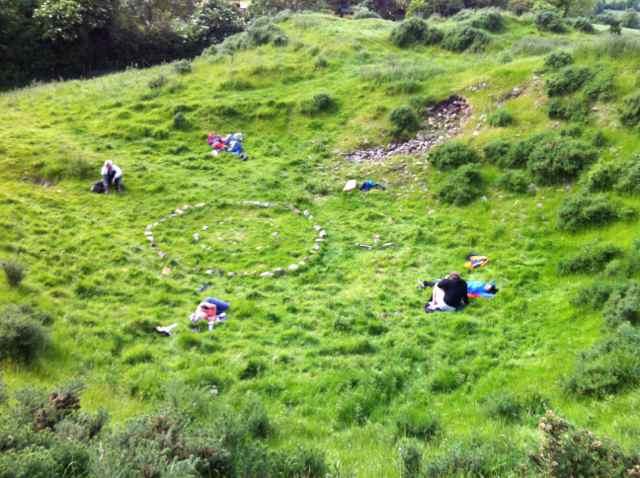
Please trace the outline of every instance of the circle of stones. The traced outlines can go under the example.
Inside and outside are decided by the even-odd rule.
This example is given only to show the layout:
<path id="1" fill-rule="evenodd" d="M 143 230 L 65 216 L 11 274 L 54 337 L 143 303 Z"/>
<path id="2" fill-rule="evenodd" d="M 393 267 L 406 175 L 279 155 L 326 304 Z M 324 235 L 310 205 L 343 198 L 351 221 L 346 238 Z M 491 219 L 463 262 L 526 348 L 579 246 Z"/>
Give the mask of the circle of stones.
<path id="1" fill-rule="evenodd" d="M 309 255 L 303 257 L 300 261 L 292 263 L 284 267 L 279 267 L 262 272 L 258 271 L 245 271 L 241 272 L 231 271 L 223 272 L 227 277 L 244 276 L 255 276 L 263 278 L 277 277 L 298 272 L 309 266 L 311 262 L 318 258 L 327 238 L 327 234 L 324 228 L 318 224 L 314 224 L 313 227 L 316 233 L 315 241 L 311 249 L 308 251 Z M 174 218 L 186 215 L 189 211 L 203 208 L 212 204 L 202 202 L 194 205 L 186 204 L 180 207 L 176 208 L 173 212 L 146 226 L 144 234 L 151 248 L 155 250 L 159 258 L 163 260 L 170 259 L 169 255 L 158 246 L 153 235 L 153 229 L 163 223 Z M 243 201 L 238 203 L 232 204 L 237 207 L 274 208 L 282 208 L 287 209 L 297 215 L 301 215 L 310 222 L 313 222 L 314 216 L 307 210 L 301 210 L 291 205 L 284 206 L 269 202 L 253 201 Z M 210 276 L 217 272 L 221 272 L 219 269 L 208 269 L 204 272 Z M 199 240 L 199 234 L 194 232 L 194 240 Z"/>

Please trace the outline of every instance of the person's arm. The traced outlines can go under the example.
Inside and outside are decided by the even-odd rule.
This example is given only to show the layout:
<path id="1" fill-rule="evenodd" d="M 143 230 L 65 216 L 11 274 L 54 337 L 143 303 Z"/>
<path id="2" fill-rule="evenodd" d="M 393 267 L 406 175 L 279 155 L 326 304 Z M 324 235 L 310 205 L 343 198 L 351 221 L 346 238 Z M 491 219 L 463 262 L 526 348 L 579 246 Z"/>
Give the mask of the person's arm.
<path id="1" fill-rule="evenodd" d="M 436 286 L 445 291 L 447 290 L 453 285 L 451 280 L 449 279 L 442 279 L 436 283 Z"/>
<path id="2" fill-rule="evenodd" d="M 118 179 L 118 178 L 122 177 L 122 169 L 117 166 L 114 165 L 113 167 L 115 175 L 114 174 L 114 179 Z"/>

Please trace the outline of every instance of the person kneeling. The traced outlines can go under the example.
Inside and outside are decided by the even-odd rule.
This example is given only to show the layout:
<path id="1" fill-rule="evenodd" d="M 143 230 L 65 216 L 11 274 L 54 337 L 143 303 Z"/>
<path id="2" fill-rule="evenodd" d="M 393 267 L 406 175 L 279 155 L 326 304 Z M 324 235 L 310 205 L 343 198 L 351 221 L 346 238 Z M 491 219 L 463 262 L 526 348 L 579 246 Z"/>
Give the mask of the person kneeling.
<path id="1" fill-rule="evenodd" d="M 105 195 L 109 193 L 109 189 L 112 185 L 116 188 L 117 192 L 122 192 L 122 181 L 123 173 L 121 168 L 114 164 L 111 160 L 107 160 L 104 164 L 101 170 L 101 174 L 103 179 L 104 191 Z"/>
<path id="2" fill-rule="evenodd" d="M 467 283 L 463 280 L 457 272 L 451 272 L 447 277 L 434 283 L 428 282 L 423 283 L 424 286 L 428 286 L 433 285 L 432 297 L 430 302 L 425 305 L 424 309 L 426 313 L 441 311 L 445 312 L 458 310 L 469 303 Z"/>
<path id="3" fill-rule="evenodd" d="M 191 323 L 195 325 L 201 321 L 207 321 L 209 331 L 213 330 L 216 323 L 223 322 L 226 320 L 226 313 L 225 313 L 229 306 L 227 303 L 215 298 L 209 297 L 199 304 L 195 312 L 190 317 Z"/>

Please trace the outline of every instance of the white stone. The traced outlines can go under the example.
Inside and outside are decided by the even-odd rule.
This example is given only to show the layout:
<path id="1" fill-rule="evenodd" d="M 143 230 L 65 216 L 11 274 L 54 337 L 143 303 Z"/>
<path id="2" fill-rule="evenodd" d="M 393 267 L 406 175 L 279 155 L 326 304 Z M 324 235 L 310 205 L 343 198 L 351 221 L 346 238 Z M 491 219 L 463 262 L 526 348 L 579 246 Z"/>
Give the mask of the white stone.
<path id="1" fill-rule="evenodd" d="M 269 278 L 274 276 L 273 272 L 267 271 L 260 274 L 260 277 L 265 278 Z"/>
<path id="2" fill-rule="evenodd" d="M 294 272 L 298 270 L 300 266 L 297 264 L 290 264 L 287 269 L 292 272 Z"/>
<path id="3" fill-rule="evenodd" d="M 351 179 L 346 182 L 343 188 L 343 191 L 346 192 L 350 192 L 356 189 L 358 184 L 356 180 L 355 179 Z"/>

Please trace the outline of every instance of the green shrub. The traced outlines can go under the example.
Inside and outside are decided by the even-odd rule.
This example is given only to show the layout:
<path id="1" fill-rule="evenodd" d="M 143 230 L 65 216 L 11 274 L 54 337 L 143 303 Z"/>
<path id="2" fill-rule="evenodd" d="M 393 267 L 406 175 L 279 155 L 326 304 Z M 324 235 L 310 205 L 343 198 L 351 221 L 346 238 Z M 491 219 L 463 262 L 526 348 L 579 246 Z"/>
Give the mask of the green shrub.
<path id="1" fill-rule="evenodd" d="M 353 19 L 357 20 L 364 19 L 377 18 L 377 19 L 381 18 L 379 14 L 374 11 L 372 11 L 365 7 L 361 6 L 356 6 L 358 7 L 354 8 Z"/>
<path id="2" fill-rule="evenodd" d="M 548 139 L 537 144 L 532 150 L 527 163 L 527 168 L 537 182 L 541 184 L 557 184 L 575 179 L 582 170 L 597 159 L 597 153 L 588 144 L 578 140 L 571 140 L 557 137 Z"/>
<path id="3" fill-rule="evenodd" d="M 599 100 L 606 101 L 610 101 L 616 98 L 617 89 L 616 86 L 614 76 L 611 72 L 600 72 L 588 82 L 585 88 L 585 95 L 592 103 Z"/>
<path id="4" fill-rule="evenodd" d="M 633 127 L 637 126 L 640 121 L 640 93 L 635 93 L 625 98 L 624 99 L 619 113 L 622 124 L 628 127 Z"/>
<path id="5" fill-rule="evenodd" d="M 489 125 L 495 127 L 503 127 L 508 126 L 514 123 L 514 119 L 511 113 L 504 109 L 500 109 L 489 115 L 488 120 Z"/>
<path id="6" fill-rule="evenodd" d="M 392 95 L 401 94 L 411 94 L 419 92 L 422 88 L 422 85 L 418 82 L 413 80 L 406 80 L 391 84 L 386 88 L 386 93 Z"/>
<path id="7" fill-rule="evenodd" d="M 512 145 L 509 141 L 498 139 L 486 144 L 483 150 L 484 156 L 487 161 L 491 163 L 503 166 L 505 163 L 503 158 L 505 158 L 510 154 Z"/>
<path id="8" fill-rule="evenodd" d="M 474 17 L 471 22 L 471 26 L 492 32 L 498 32 L 504 30 L 504 20 L 502 15 L 498 11 L 494 10 L 485 10 L 477 13 Z"/>
<path id="9" fill-rule="evenodd" d="M 324 478 L 328 472 L 325 455 L 322 451 L 314 448 L 308 448 L 299 446 L 295 448 L 275 454 L 273 470 L 270 474 L 262 475 L 245 474 L 241 476 L 278 476 L 292 478 Z"/>
<path id="10" fill-rule="evenodd" d="M 337 103 L 330 95 L 323 93 L 314 95 L 310 100 L 301 101 L 300 109 L 303 114 L 311 116 L 334 111 L 337 109 Z"/>
<path id="11" fill-rule="evenodd" d="M 463 477 L 518 476 L 522 469 L 522 452 L 511 444 L 505 445 L 492 442 L 486 439 L 475 438 L 467 442 L 456 442 L 448 445 L 444 451 L 432 458 L 424 468 L 424 476 L 428 478 Z"/>
<path id="12" fill-rule="evenodd" d="M 413 109 L 407 106 L 403 106 L 393 110 L 390 115 L 390 121 L 393 126 L 393 133 L 397 138 L 414 134 L 420 127 L 420 121 Z"/>
<path id="13" fill-rule="evenodd" d="M 446 32 L 442 41 L 442 45 L 445 49 L 457 52 L 461 52 L 469 49 L 472 51 L 481 51 L 489 43 L 489 36 L 481 30 L 468 26 L 458 26 Z"/>
<path id="14" fill-rule="evenodd" d="M 401 409 L 396 418 L 396 428 L 398 436 L 412 437 L 427 441 L 432 439 L 440 432 L 441 428 L 440 421 L 423 407 L 407 407 Z"/>
<path id="15" fill-rule="evenodd" d="M 461 141 L 449 141 L 437 147 L 431 151 L 428 157 L 429 161 L 439 170 L 451 170 L 467 164 L 471 164 L 479 162 L 480 158 L 476 151 L 471 148 Z"/>
<path id="16" fill-rule="evenodd" d="M 615 189 L 620 192 L 628 194 L 636 194 L 640 192 L 640 156 L 636 155 L 635 157 L 621 165 L 617 168 L 613 168 L 615 172 L 619 172 L 618 180 Z"/>
<path id="17" fill-rule="evenodd" d="M 179 74 L 181 75 L 185 75 L 192 72 L 192 65 L 190 61 L 188 60 L 180 60 L 174 64 L 174 71 Z"/>
<path id="18" fill-rule="evenodd" d="M 253 396 L 248 399 L 244 405 L 241 413 L 243 421 L 249 432 L 253 437 L 260 439 L 264 439 L 270 436 L 273 432 L 273 428 L 271 424 L 265 408 L 263 404 L 257 396 Z"/>
<path id="19" fill-rule="evenodd" d="M 633 29 L 640 29 L 640 17 L 636 11 L 632 10 L 628 10 L 620 17 L 620 22 L 622 27 Z"/>
<path id="20" fill-rule="evenodd" d="M 425 45 L 439 43 L 442 39 L 442 34 L 437 29 L 433 32 L 424 20 L 416 17 L 412 17 L 400 23 L 392 30 L 390 38 L 392 43 L 398 47 L 405 48 L 414 45 Z"/>
<path id="21" fill-rule="evenodd" d="M 29 363 L 44 349 L 48 342 L 48 335 L 40 322 L 31 314 L 23 308 L 9 306 L 0 311 L 0 360 L 9 359 Z"/>
<path id="22" fill-rule="evenodd" d="M 148 83 L 148 87 L 151 89 L 158 89 L 162 87 L 166 84 L 168 80 L 167 80 L 166 76 L 162 75 L 152 78 Z"/>
<path id="23" fill-rule="evenodd" d="M 620 286 L 602 282 L 599 280 L 594 283 L 581 287 L 575 297 L 571 301 L 572 305 L 589 310 L 597 310 L 602 309 L 609 298 Z"/>
<path id="24" fill-rule="evenodd" d="M 483 184 L 482 177 L 478 171 L 476 171 L 472 165 L 467 165 L 459 168 L 455 171 L 444 181 L 442 186 L 438 193 L 438 199 L 446 204 L 452 204 L 458 206 L 462 206 L 470 203 L 482 195 L 483 191 Z"/>
<path id="25" fill-rule="evenodd" d="M 620 214 L 617 207 L 609 201 L 606 197 L 598 195 L 589 195 L 579 194 L 565 199 L 558 212 L 558 227 L 565 230 L 574 231 L 591 227 L 605 225 L 620 218 Z"/>
<path id="26" fill-rule="evenodd" d="M 640 381 L 640 354 L 636 353 L 640 345 L 640 331 L 629 324 L 623 324 L 606 337 L 598 342 L 589 350 L 581 353 L 571 374 L 566 383 L 566 388 L 571 392 L 578 395 L 601 397 L 605 395 L 615 393 L 629 387 L 636 386 Z"/>
<path id="27" fill-rule="evenodd" d="M 19 287 L 23 280 L 25 275 L 25 269 L 23 265 L 16 261 L 10 260 L 1 263 L 7 282 L 10 287 Z"/>
<path id="28" fill-rule="evenodd" d="M 541 476 L 545 476 L 561 478 L 580 477 L 584 478 L 621 477 L 634 476 L 630 471 L 637 462 L 637 457 L 625 456 L 619 446 L 606 440 L 599 438 L 589 431 L 575 429 L 571 424 L 560 418 L 552 411 L 548 411 L 540 421 L 538 428 L 542 435 L 542 442 L 538 452 L 531 457 Z"/>
<path id="29" fill-rule="evenodd" d="M 610 23 L 609 29 L 609 33 L 613 35 L 621 35 L 622 32 L 621 27 L 620 21 L 616 20 L 615 20 Z"/>
<path id="30" fill-rule="evenodd" d="M 188 129 L 189 125 L 189 122 L 184 114 L 185 113 L 179 112 L 174 115 L 173 122 L 173 127 L 174 129 L 183 130 Z"/>
<path id="31" fill-rule="evenodd" d="M 556 70 L 569 65 L 573 63 L 574 60 L 572 55 L 570 53 L 563 51 L 555 52 L 548 55 L 545 59 L 544 65 L 547 69 L 551 69 Z"/>
<path id="32" fill-rule="evenodd" d="M 594 135 L 592 139 L 592 143 L 594 147 L 601 148 L 605 147 L 608 143 L 607 137 L 606 136 L 603 132 L 599 130 Z"/>
<path id="33" fill-rule="evenodd" d="M 548 105 L 548 114 L 549 118 L 554 119 L 576 121 L 580 122 L 586 120 L 590 112 L 590 107 L 589 103 L 579 98 L 574 98 L 568 99 L 555 97 L 557 98 L 551 98 Z"/>
<path id="34" fill-rule="evenodd" d="M 401 472 L 400 476 L 403 478 L 419 478 L 422 465 L 422 454 L 417 446 L 409 440 L 405 440 L 400 445 L 398 449 L 400 457 L 401 467 Z"/>
<path id="35" fill-rule="evenodd" d="M 591 192 L 601 192 L 611 190 L 617 183 L 623 174 L 623 170 L 622 165 L 616 164 L 609 162 L 604 163 L 600 162 L 593 167 L 588 174 L 585 183 L 586 189 Z"/>
<path id="36" fill-rule="evenodd" d="M 582 17 L 578 17 L 573 20 L 573 26 L 575 29 L 584 33 L 594 33 L 595 29 L 593 25 L 588 18 Z"/>
<path id="37" fill-rule="evenodd" d="M 537 27 L 540 31 L 545 31 L 557 33 L 564 33 L 566 30 L 566 25 L 563 19 L 559 14 L 553 11 L 547 10 L 546 11 L 542 11 L 537 14 L 535 19 L 535 23 Z"/>
<path id="38" fill-rule="evenodd" d="M 519 421 L 525 416 L 539 416 L 543 414 L 548 407 L 548 400 L 536 393 L 523 397 L 517 396 L 510 393 L 503 392 L 491 396 L 484 400 L 484 409 L 489 416 L 496 419 L 500 419 L 511 422 L 515 422 Z"/>
<path id="39" fill-rule="evenodd" d="M 449 366 L 445 366 L 438 369 L 433 375 L 430 386 L 431 391 L 438 393 L 446 393 L 451 392 L 463 385 L 466 380 L 465 374 L 457 368 Z"/>
<path id="40" fill-rule="evenodd" d="M 508 171 L 498 179 L 498 186 L 503 189 L 512 193 L 523 194 L 527 192 L 532 181 L 528 174 L 522 171 Z"/>
<path id="41" fill-rule="evenodd" d="M 558 273 L 563 274 L 588 273 L 596 273 L 602 271 L 606 265 L 614 259 L 622 256 L 624 252 L 620 248 L 611 244 L 591 243 L 582 247 L 577 254 L 571 256 L 561 260 L 558 266 Z"/>
<path id="42" fill-rule="evenodd" d="M 262 361 L 254 359 L 250 359 L 247 363 L 243 370 L 241 372 L 239 376 L 240 380 L 246 380 L 254 378 L 264 373 L 266 369 L 266 364 Z"/>
<path id="43" fill-rule="evenodd" d="M 591 79 L 593 75 L 590 69 L 584 67 L 568 66 L 546 79 L 545 85 L 547 94 L 550 96 L 559 96 L 568 94 L 576 91 L 582 87 L 587 81 Z"/>
<path id="44" fill-rule="evenodd" d="M 246 91 L 254 89 L 256 87 L 250 82 L 245 80 L 239 79 L 229 79 L 231 80 L 226 80 L 221 83 L 219 87 L 220 91 Z"/>
<path id="45" fill-rule="evenodd" d="M 618 288 L 612 292 L 605 306 L 604 313 L 605 321 L 609 326 L 614 327 L 624 323 L 629 323 L 635 326 L 640 322 L 640 285 L 636 284 L 631 284 L 627 286 Z"/>

